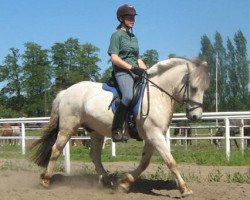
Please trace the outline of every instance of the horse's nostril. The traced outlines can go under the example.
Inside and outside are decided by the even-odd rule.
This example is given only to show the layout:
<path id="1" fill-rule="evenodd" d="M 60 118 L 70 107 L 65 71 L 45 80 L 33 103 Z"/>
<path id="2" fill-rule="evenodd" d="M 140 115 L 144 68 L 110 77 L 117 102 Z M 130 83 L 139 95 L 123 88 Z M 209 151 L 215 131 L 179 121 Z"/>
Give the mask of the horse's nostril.
<path id="1" fill-rule="evenodd" d="M 197 115 L 193 115 L 193 120 L 197 120 Z"/>

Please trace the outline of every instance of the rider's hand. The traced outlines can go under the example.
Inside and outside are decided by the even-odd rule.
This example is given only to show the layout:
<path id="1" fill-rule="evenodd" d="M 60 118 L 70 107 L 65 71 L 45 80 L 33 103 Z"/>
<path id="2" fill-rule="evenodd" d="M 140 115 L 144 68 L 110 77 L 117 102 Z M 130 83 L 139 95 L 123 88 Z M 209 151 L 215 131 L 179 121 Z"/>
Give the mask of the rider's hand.
<path id="1" fill-rule="evenodd" d="M 138 76 L 142 76 L 145 72 L 145 70 L 139 67 L 133 67 L 129 70 L 132 72 L 136 75 Z"/>

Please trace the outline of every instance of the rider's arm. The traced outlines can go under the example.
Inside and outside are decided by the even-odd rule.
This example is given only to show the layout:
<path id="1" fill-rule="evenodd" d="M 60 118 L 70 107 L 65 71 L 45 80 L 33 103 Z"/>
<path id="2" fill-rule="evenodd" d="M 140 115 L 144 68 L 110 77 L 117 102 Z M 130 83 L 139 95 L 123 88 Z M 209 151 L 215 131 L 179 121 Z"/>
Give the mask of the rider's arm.
<path id="1" fill-rule="evenodd" d="M 139 67 L 145 70 L 147 69 L 147 67 L 143 60 L 140 58 L 139 57 L 138 62 Z"/>
<path id="2" fill-rule="evenodd" d="M 129 64 L 123 60 L 116 54 L 111 54 L 111 60 L 114 65 L 124 69 L 130 70 L 132 67 L 133 66 Z"/>

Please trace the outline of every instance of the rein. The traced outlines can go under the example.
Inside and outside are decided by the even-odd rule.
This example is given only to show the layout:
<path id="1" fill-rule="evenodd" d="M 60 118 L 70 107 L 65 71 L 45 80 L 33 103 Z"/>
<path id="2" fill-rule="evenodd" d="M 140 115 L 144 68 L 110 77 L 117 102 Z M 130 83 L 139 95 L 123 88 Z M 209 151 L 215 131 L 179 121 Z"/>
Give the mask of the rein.
<path id="1" fill-rule="evenodd" d="M 182 102 L 178 100 L 172 95 L 162 88 L 152 81 L 146 77 L 142 77 L 148 82 L 149 82 L 161 91 L 166 94 L 172 99 L 181 104 L 184 104 Z M 187 86 L 188 85 L 184 84 L 180 91 L 180 93 L 183 89 L 184 87 L 185 89 L 185 91 Z"/>
<path id="2" fill-rule="evenodd" d="M 172 99 L 176 101 L 178 103 L 182 105 L 185 103 L 190 103 L 190 102 L 195 104 L 198 105 L 192 108 L 187 110 L 189 112 L 194 110 L 200 107 L 203 107 L 203 104 L 189 99 L 189 88 L 188 90 L 189 84 L 189 74 L 190 73 L 186 74 L 187 78 L 186 84 L 185 82 L 182 87 L 179 92 L 179 93 L 183 91 L 181 90 L 184 90 L 183 101 L 180 101 L 177 99 L 171 94 L 155 83 L 148 78 L 148 74 L 146 73 L 141 77 L 144 78 L 146 80 L 147 94 L 148 104 L 147 108 L 148 107 L 146 114 L 142 114 L 142 103 L 141 106 L 141 113 L 143 117 L 147 117 L 149 112 L 150 106 L 149 90 L 149 86 L 148 82 L 149 82 L 161 91 L 167 95 Z M 189 70 L 189 66 L 187 62 L 187 67 Z M 187 98 L 184 97 L 186 96 Z"/>

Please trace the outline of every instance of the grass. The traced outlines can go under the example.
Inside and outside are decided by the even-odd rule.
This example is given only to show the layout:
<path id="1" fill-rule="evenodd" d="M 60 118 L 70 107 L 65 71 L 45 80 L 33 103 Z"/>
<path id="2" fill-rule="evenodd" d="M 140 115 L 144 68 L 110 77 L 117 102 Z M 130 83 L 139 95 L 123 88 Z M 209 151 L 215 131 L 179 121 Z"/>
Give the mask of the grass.
<path id="1" fill-rule="evenodd" d="M 226 157 L 225 149 L 217 150 L 213 148 L 209 148 L 209 146 L 203 146 L 202 150 L 198 147 L 190 147 L 190 149 L 186 151 L 182 149 L 177 150 L 172 153 L 177 162 L 190 163 L 194 163 L 200 165 L 211 165 L 215 166 L 219 165 L 228 166 L 236 166 L 249 165 L 250 161 L 250 152 L 249 150 L 245 150 L 244 155 L 237 149 L 235 149 L 231 150 L 230 155 L 230 160 L 228 161 Z"/>
<path id="2" fill-rule="evenodd" d="M 228 161 L 225 154 L 225 149 L 217 150 L 207 141 L 203 141 L 198 144 L 189 145 L 187 150 L 185 150 L 184 146 L 177 145 L 177 146 L 171 145 L 172 154 L 178 163 L 188 163 L 209 166 L 250 166 L 250 150 L 245 150 L 244 155 L 242 155 L 240 151 L 234 147 L 232 147 L 230 160 Z M 116 146 L 116 157 L 111 157 L 111 143 L 109 140 L 103 150 L 102 159 L 103 162 L 110 162 L 129 161 L 138 162 L 141 158 L 143 143 L 130 140 L 127 144 L 117 143 Z M 0 146 L 0 158 L 7 160 L 3 165 L 0 166 L 0 170 L 28 170 L 23 166 L 17 166 L 7 159 L 29 159 L 30 152 L 26 150 L 27 154 L 22 156 L 20 146 L 16 145 L 10 146 Z M 209 173 L 205 180 L 209 182 L 245 183 L 250 184 L 250 167 L 249 172 L 245 173 L 236 172 L 232 174 L 222 173 L 218 168 Z M 150 162 L 159 164 L 158 168 L 154 173 L 141 176 L 146 178 L 158 180 L 165 180 L 174 179 L 173 174 L 166 170 L 161 157 L 155 152 Z M 91 162 L 88 148 L 82 147 L 79 142 L 77 146 L 72 146 L 70 150 L 71 152 L 71 161 L 80 161 Z M 191 172 L 182 175 L 186 181 L 199 183 L 204 181 L 204 177 L 200 174 Z M 61 163 L 56 166 L 56 171 L 63 171 L 63 166 L 62 162 L 58 162 Z M 92 169 L 87 168 L 80 170 L 84 173 L 94 173 Z M 62 155 L 59 160 L 63 160 Z M 30 165 L 29 169 L 32 169 Z"/>
<path id="3" fill-rule="evenodd" d="M 225 149 L 218 150 L 212 145 L 207 141 L 201 141 L 198 145 L 194 144 L 190 146 L 185 150 L 184 146 L 176 145 L 178 146 L 171 146 L 172 154 L 178 163 L 194 163 L 200 165 L 208 165 L 217 166 L 221 165 L 226 166 L 249 166 L 250 160 L 250 149 L 246 149 L 243 156 L 241 153 L 241 151 L 233 147 L 232 147 L 230 158 L 229 162 L 226 158 Z M 133 161 L 138 162 L 141 158 L 143 143 L 130 140 L 126 144 L 120 143 L 116 143 L 116 157 L 111 156 L 111 143 L 109 139 L 102 154 L 102 161 L 105 162 Z M 26 150 L 27 154 L 26 156 L 21 154 L 20 146 L 16 145 L 8 146 L 0 146 L 0 158 L 27 158 L 29 155 L 29 150 Z M 70 150 L 71 154 L 71 160 L 80 161 L 85 161 L 90 162 L 89 149 L 85 148 L 79 144 L 76 146 L 72 146 Z M 151 162 L 156 163 L 163 163 L 162 158 L 156 153 L 152 156 Z"/>

